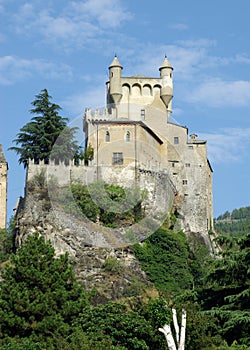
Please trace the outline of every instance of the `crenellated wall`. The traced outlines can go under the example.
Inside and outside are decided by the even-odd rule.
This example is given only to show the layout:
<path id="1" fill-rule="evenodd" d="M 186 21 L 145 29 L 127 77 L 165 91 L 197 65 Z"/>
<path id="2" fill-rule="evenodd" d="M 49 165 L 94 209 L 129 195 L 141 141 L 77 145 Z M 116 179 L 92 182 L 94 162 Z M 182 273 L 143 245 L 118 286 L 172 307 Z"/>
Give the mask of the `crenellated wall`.
<path id="1" fill-rule="evenodd" d="M 27 168 L 26 187 L 28 188 L 32 181 L 41 174 L 43 173 L 47 182 L 49 188 L 53 189 L 55 185 L 57 188 L 69 186 L 72 183 L 80 183 L 84 185 L 89 185 L 94 182 L 102 180 L 102 181 L 127 188 L 139 188 L 146 193 L 143 203 L 144 210 L 147 215 L 152 216 L 163 215 L 165 219 L 169 214 L 173 205 L 177 191 L 167 171 L 156 171 L 143 168 L 136 168 L 134 162 L 125 167 L 121 165 L 116 167 L 108 166 L 95 166 L 93 165 L 87 166 L 82 163 L 75 166 L 73 161 L 68 164 L 62 162 L 56 165 L 53 161 L 46 165 L 42 160 L 38 164 L 31 160 L 30 160 Z"/>

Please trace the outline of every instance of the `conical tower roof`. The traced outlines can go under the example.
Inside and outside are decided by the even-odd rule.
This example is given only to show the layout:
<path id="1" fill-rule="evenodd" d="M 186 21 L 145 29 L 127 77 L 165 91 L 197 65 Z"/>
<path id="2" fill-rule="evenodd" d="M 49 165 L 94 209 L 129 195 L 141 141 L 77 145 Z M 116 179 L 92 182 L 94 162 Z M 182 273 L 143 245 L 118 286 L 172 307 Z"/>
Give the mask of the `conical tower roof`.
<path id="1" fill-rule="evenodd" d="M 120 67 L 122 70 L 123 68 L 118 59 L 116 55 L 115 56 L 112 62 L 109 67 L 109 69 L 113 67 Z"/>
<path id="2" fill-rule="evenodd" d="M 160 68 L 158 69 L 161 70 L 165 68 L 169 68 L 173 69 L 173 68 L 166 55 L 165 58 Z"/>

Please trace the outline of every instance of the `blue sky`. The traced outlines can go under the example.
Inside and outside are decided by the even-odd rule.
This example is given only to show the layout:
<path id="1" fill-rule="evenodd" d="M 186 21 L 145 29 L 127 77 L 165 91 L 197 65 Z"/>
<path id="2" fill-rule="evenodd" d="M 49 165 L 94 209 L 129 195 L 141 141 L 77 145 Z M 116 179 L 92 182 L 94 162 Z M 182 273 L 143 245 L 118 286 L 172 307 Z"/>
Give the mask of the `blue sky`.
<path id="1" fill-rule="evenodd" d="M 43 88 L 47 88 L 55 103 L 59 104 L 63 109 L 61 115 L 73 120 L 83 114 L 85 107 L 102 107 L 105 103 L 105 83 L 107 79 L 108 67 L 116 53 L 124 68 L 123 76 L 139 74 L 159 77 L 158 69 L 166 54 L 174 68 L 174 83 L 173 118 L 181 124 L 188 126 L 190 134 L 197 133 L 200 138 L 208 140 L 208 155 L 214 171 L 213 183 L 214 195 L 214 216 L 218 215 L 232 209 L 250 205 L 250 56 L 249 23 L 250 4 L 249 0 L 240 0 L 236 2 L 225 0 L 202 1 L 198 0 L 152 1 L 126 0 L 88 0 L 82 1 L 36 0 L 28 1 L 0 0 L 0 110 L 1 122 L 0 137 L 9 165 L 9 192 L 8 213 L 9 217 L 18 197 L 23 194 L 24 180 L 24 171 L 15 153 L 8 150 L 20 128 L 30 120 L 31 101 Z"/>

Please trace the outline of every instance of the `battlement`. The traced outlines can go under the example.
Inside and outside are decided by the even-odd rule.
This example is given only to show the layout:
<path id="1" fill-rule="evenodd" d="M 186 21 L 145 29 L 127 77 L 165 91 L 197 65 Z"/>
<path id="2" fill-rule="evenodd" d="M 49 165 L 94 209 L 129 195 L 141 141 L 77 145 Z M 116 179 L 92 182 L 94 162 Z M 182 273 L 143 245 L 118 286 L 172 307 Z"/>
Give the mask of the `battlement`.
<path id="1" fill-rule="evenodd" d="M 46 163 L 43 161 L 35 162 L 30 159 L 27 170 L 26 191 L 34 190 L 33 184 L 36 179 L 44 181 L 43 186 L 48 187 L 49 195 L 53 195 L 51 191 L 70 186 L 71 183 L 78 183 L 84 185 L 88 185 L 94 182 L 102 180 L 102 181 L 127 188 L 132 188 L 136 187 L 146 191 L 147 195 L 143 201 L 143 205 L 145 213 L 156 218 L 161 218 L 163 212 L 169 213 L 173 205 L 175 196 L 177 192 L 175 187 L 171 180 L 167 169 L 159 171 L 147 169 L 136 168 L 134 161 L 128 166 L 115 167 L 108 165 L 97 166 L 93 165 L 87 166 L 82 163 L 76 166 L 72 160 L 68 165 L 63 162 L 56 164 L 53 162 Z M 45 177 L 41 179 L 41 174 Z M 25 196 L 27 198 L 27 191 Z"/>
<path id="2" fill-rule="evenodd" d="M 87 169 L 91 172 L 91 167 L 87 167 L 81 159 L 77 165 L 74 160 L 57 162 L 53 160 L 46 161 L 40 160 L 29 159 L 28 164 L 26 176 L 26 183 L 33 179 L 36 176 L 43 172 L 47 181 L 55 180 L 58 186 L 68 186 L 72 181 L 76 181 L 82 183 L 86 183 Z M 94 173 L 96 169 L 92 168 L 92 172 L 91 176 L 95 179 Z"/>
<path id="3" fill-rule="evenodd" d="M 109 120 L 117 118 L 117 114 L 116 109 L 112 106 L 108 107 L 107 107 L 95 109 L 86 108 L 85 111 L 84 118 L 88 120 Z"/>
<path id="4" fill-rule="evenodd" d="M 42 160 L 29 159 L 28 162 L 28 168 L 32 165 L 39 167 L 47 166 L 66 167 L 76 166 L 77 167 L 81 165 L 84 165 L 84 160 L 79 160 L 77 164 L 73 158 L 73 160 L 65 161 L 67 160 L 61 161 L 56 161 L 52 159 L 46 160 L 46 162 L 43 158 Z"/>

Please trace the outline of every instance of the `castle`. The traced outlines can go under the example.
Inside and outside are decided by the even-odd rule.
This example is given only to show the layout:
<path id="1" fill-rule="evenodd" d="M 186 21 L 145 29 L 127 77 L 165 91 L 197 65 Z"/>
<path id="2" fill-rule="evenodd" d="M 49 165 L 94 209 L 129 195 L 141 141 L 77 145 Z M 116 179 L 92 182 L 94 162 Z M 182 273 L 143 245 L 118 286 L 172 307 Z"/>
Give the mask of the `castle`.
<path id="1" fill-rule="evenodd" d="M 82 161 L 79 165 L 69 164 L 56 164 L 51 161 L 49 165 L 40 160 L 40 165 L 30 161 L 27 173 L 27 180 L 31 179 L 42 168 L 46 169 L 48 175 L 56 176 L 59 184 L 63 186 L 72 181 L 78 181 L 86 183 L 102 180 L 127 187 L 136 184 L 142 189 L 147 189 L 149 194 L 146 206 L 149 211 L 161 211 L 162 207 L 168 210 L 174 210 L 179 220 L 180 228 L 189 233 L 199 234 L 209 246 L 209 231 L 213 229 L 212 188 L 212 169 L 207 157 L 207 148 L 205 140 L 199 140 L 196 134 L 188 135 L 188 127 L 177 124 L 172 118 L 173 78 L 173 68 L 166 56 L 160 68 L 160 77 L 135 76 L 123 77 L 122 72 L 123 68 L 116 56 L 109 67 L 109 79 L 106 84 L 107 106 L 101 110 L 94 110 L 86 109 L 83 120 L 83 130 L 85 134 L 85 147 L 93 149 L 93 157 L 86 166 Z"/>
<path id="2" fill-rule="evenodd" d="M 7 163 L 2 149 L 2 145 L 0 143 L 0 228 L 6 228 L 7 205 L 7 187 L 8 169 L 8 163 Z"/>
<path id="3" fill-rule="evenodd" d="M 86 110 L 84 121 L 84 129 L 86 136 L 86 147 L 91 145 L 94 149 L 94 158 L 92 162 L 97 168 L 110 167 L 114 170 L 116 168 L 128 168 L 130 164 L 137 169 L 167 173 L 175 187 L 178 200 L 178 208 L 179 216 L 185 217 L 182 223 L 182 228 L 187 231 L 205 234 L 212 228 L 213 222 L 212 197 L 212 169 L 207 157 L 206 141 L 198 139 L 196 134 L 188 135 L 188 127 L 181 126 L 171 120 L 173 91 L 173 68 L 166 56 L 159 70 L 161 74 L 159 78 L 140 76 L 122 77 L 123 68 L 116 56 L 109 67 L 109 79 L 107 83 L 107 109 L 101 112 L 97 111 L 91 112 Z"/>

